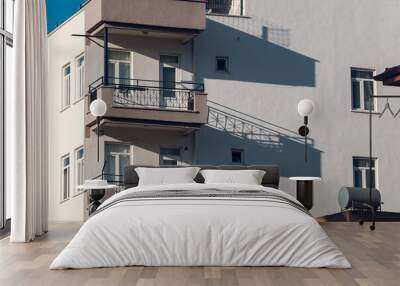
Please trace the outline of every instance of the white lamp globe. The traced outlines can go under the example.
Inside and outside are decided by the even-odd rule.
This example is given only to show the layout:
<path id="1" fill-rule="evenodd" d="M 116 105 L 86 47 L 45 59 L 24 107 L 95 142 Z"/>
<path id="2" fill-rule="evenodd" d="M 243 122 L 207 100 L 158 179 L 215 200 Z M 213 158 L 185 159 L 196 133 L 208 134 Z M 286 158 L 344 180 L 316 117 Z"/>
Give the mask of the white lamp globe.
<path id="1" fill-rule="evenodd" d="M 298 112 L 300 116 L 304 117 L 308 116 L 312 113 L 314 108 L 314 104 L 312 100 L 306 99 L 302 99 L 298 104 Z"/>
<path id="2" fill-rule="evenodd" d="M 104 116 L 106 114 L 107 108 L 106 103 L 101 99 L 95 99 L 90 105 L 90 111 L 93 116 L 98 117 Z"/>

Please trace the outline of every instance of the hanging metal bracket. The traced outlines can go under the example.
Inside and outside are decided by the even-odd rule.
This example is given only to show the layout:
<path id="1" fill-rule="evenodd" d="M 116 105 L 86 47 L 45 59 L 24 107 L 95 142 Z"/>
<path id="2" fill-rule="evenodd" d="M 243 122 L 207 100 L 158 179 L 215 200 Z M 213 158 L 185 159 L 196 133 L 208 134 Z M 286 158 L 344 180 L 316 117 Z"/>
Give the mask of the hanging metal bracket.
<path id="1" fill-rule="evenodd" d="M 104 46 L 100 43 L 94 40 L 93 38 L 103 38 L 103 36 L 95 36 L 83 34 L 73 34 L 70 36 L 77 37 L 84 37 L 98 46 L 102 48 L 104 48 Z"/>

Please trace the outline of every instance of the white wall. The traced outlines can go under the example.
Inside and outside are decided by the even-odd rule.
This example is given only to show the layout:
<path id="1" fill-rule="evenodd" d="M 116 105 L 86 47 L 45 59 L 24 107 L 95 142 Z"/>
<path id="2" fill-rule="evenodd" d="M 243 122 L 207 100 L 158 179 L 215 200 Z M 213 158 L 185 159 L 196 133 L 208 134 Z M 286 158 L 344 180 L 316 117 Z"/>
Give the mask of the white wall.
<path id="1" fill-rule="evenodd" d="M 49 221 L 82 221 L 84 217 L 83 195 L 76 195 L 75 182 L 75 149 L 84 145 L 84 100 L 76 101 L 76 58 L 84 52 L 85 46 L 85 40 L 81 37 L 72 37 L 71 34 L 84 34 L 84 12 L 80 11 L 48 36 L 49 51 L 49 99 L 48 103 L 49 125 Z M 71 106 L 63 111 L 61 109 L 62 73 L 62 68 L 66 63 L 71 63 Z M 70 199 L 61 203 L 61 157 L 67 154 L 70 155 L 71 168 L 70 169 Z"/>
<path id="2" fill-rule="evenodd" d="M 351 67 L 372 68 L 381 73 L 385 67 L 400 64 L 397 51 L 400 44 L 400 31 L 397 27 L 400 2 L 391 0 L 341 0 L 331 1 L 309 0 L 296 1 L 286 0 L 246 0 L 246 13 L 249 18 L 209 16 L 206 31 L 196 39 L 195 52 L 198 80 L 203 80 L 210 100 L 225 106 L 209 105 L 222 110 L 233 118 L 240 117 L 246 119 L 248 131 L 252 126 L 257 134 L 250 139 L 246 138 L 247 134 L 215 128 L 215 124 L 205 128 L 199 133 L 198 154 L 201 163 L 226 163 L 230 161 L 230 148 L 245 148 L 246 163 L 280 163 L 283 177 L 281 187 L 290 193 L 295 193 L 295 184 L 287 180 L 288 176 L 309 174 L 321 176 L 324 181 L 316 184 L 313 214 L 318 216 L 338 212 L 337 194 L 340 186 L 353 185 L 352 156 L 368 156 L 368 115 L 351 112 Z M 379 121 L 375 118 L 374 155 L 379 158 L 379 186 L 385 203 L 384 211 L 400 211 L 400 193 L 397 189 L 397 160 L 400 156 L 400 150 L 397 146 L 400 139 L 398 120 L 386 118 Z M 317 106 L 310 119 L 311 136 L 314 142 L 309 164 L 305 164 L 303 158 L 303 146 L 296 133 L 302 122 L 296 111 L 298 101 L 304 98 L 311 98 Z M 230 73 L 226 75 L 215 73 L 215 56 L 230 56 Z M 400 89 L 384 87 L 378 83 L 378 94 L 400 93 Z M 396 111 L 400 106 L 400 100 L 391 102 Z M 380 110 L 385 105 L 383 101 L 379 103 Z"/>
<path id="3" fill-rule="evenodd" d="M 396 51 L 400 43 L 400 32 L 397 28 L 400 2 L 396 0 L 341 0 L 331 1 L 309 0 L 294 1 L 288 0 L 254 0 L 245 2 L 246 17 L 208 16 L 207 30 L 195 39 L 195 64 L 189 57 L 185 59 L 188 71 L 195 65 L 197 81 L 204 81 L 211 108 L 209 124 L 196 134 L 196 164 L 225 164 L 230 162 L 230 148 L 245 149 L 245 163 L 276 163 L 280 165 L 282 174 L 281 188 L 294 195 L 296 183 L 288 181 L 287 177 L 297 175 L 320 175 L 323 180 L 315 185 L 315 201 L 312 213 L 317 216 L 338 212 L 337 193 L 341 186 L 353 185 L 352 156 L 368 156 L 368 118 L 366 114 L 351 112 L 351 67 L 372 68 L 380 72 L 386 67 L 399 64 Z M 83 144 L 83 106 L 81 101 L 60 114 L 61 67 L 84 50 L 84 39 L 70 37 L 72 33 L 84 33 L 83 16 L 82 12 L 49 36 L 50 52 L 50 100 L 49 104 L 50 130 L 50 219 L 55 220 L 63 219 L 80 220 L 83 216 L 83 202 L 80 196 L 60 204 L 60 157 L 69 152 L 73 158 L 73 150 Z M 400 154 L 398 143 L 400 139 L 398 121 L 386 117 L 380 120 L 375 115 L 374 154 L 379 160 L 379 186 L 385 203 L 384 211 L 400 211 L 400 192 L 396 189 L 397 163 Z M 121 47 L 127 45 L 136 47 L 133 69 L 135 77 L 158 77 L 157 59 L 159 47 L 151 48 L 149 41 L 143 39 L 135 43 L 114 40 L 114 45 Z M 302 139 L 297 134 L 297 129 L 303 123 L 297 112 L 297 102 L 304 98 L 313 99 L 317 107 L 310 118 L 311 138 L 310 161 L 304 164 Z M 230 73 L 226 74 L 215 73 L 215 56 L 230 56 Z M 400 93 L 400 89 L 384 87 L 378 83 L 378 94 L 391 94 Z M 102 54 L 98 51 L 92 55 L 99 54 L 98 63 L 89 64 L 101 73 Z M 227 119 L 226 125 L 216 124 L 214 114 Z M 186 54 L 191 49 L 190 45 L 181 47 L 181 54 Z M 392 101 L 392 106 L 396 111 L 400 106 L 400 102 Z M 379 109 L 383 108 L 384 102 L 379 102 Z"/>

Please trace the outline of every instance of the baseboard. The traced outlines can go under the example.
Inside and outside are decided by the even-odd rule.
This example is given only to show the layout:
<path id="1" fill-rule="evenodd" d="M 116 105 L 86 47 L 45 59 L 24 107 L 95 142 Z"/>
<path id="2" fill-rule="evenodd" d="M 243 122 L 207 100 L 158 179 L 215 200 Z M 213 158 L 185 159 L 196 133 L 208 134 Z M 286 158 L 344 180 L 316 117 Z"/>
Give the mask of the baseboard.
<path id="1" fill-rule="evenodd" d="M 343 212 L 337 213 L 317 218 L 318 222 L 357 222 L 361 220 L 367 221 L 371 221 L 371 217 L 370 212 L 366 211 L 345 211 Z M 376 212 L 376 221 L 385 222 L 400 222 L 400 213 L 390 212 L 386 212 L 380 211 L 382 212 Z"/>

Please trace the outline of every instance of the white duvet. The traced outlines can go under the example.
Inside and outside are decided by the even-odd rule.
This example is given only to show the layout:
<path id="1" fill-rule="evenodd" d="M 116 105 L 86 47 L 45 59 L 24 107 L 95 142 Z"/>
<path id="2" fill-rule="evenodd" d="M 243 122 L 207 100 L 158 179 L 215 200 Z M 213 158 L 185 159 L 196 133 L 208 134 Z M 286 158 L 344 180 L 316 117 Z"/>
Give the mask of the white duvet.
<path id="1" fill-rule="evenodd" d="M 144 187 L 138 187 L 126 190 L 108 199 L 99 207 L 104 209 L 87 221 L 68 245 L 51 264 L 50 269 L 108 267 L 135 265 L 154 266 L 280 266 L 350 268 L 350 264 L 316 221 L 312 217 L 290 205 L 256 199 L 218 198 L 153 199 L 136 201 L 125 201 L 112 205 L 115 200 L 131 192 L 174 190 L 202 190 L 212 188 L 220 190 L 263 190 L 276 193 L 295 201 L 293 197 L 278 190 L 260 186 L 220 184 L 185 184 Z"/>

